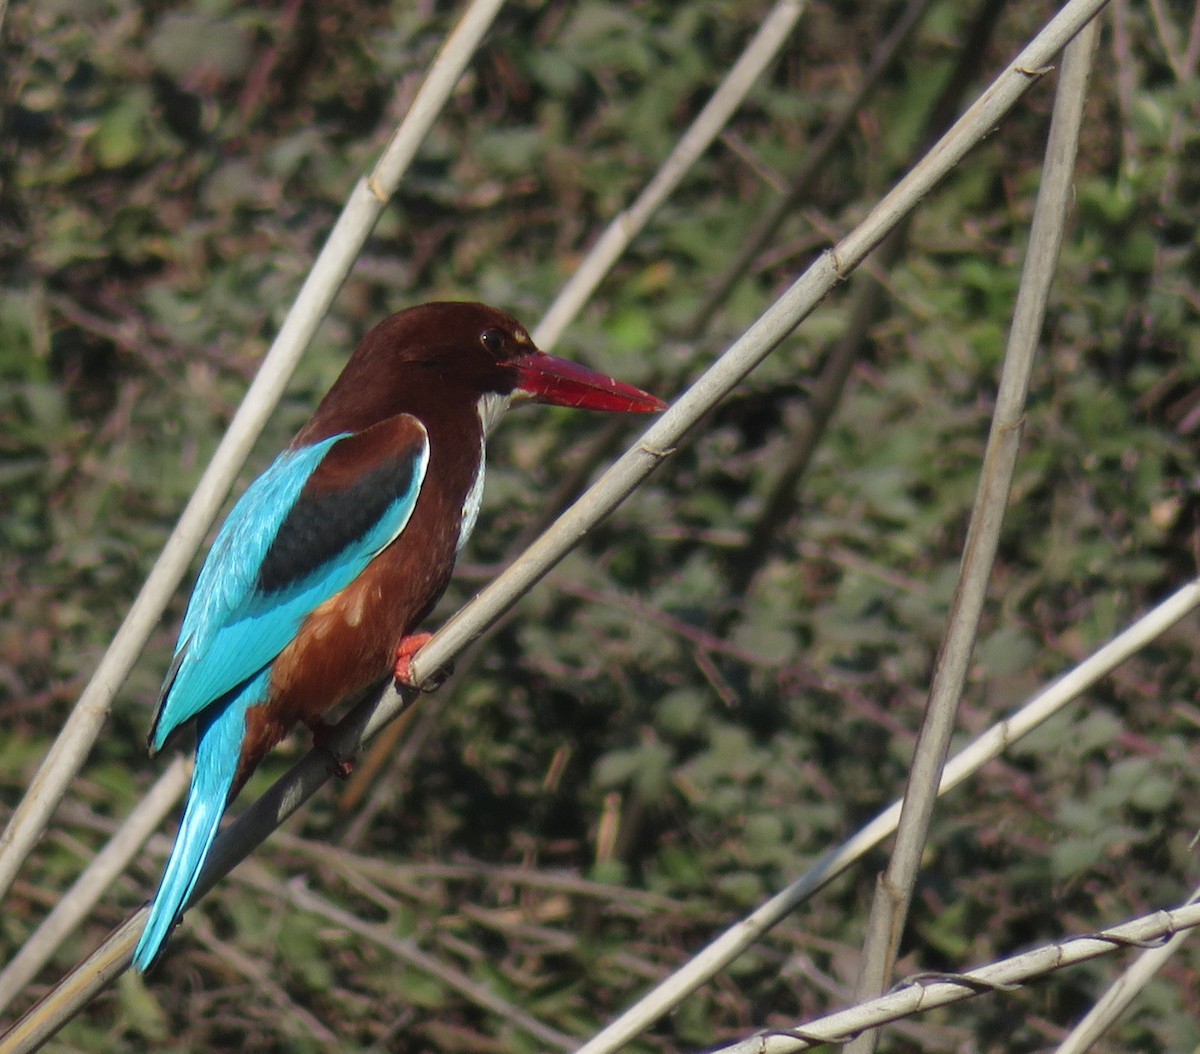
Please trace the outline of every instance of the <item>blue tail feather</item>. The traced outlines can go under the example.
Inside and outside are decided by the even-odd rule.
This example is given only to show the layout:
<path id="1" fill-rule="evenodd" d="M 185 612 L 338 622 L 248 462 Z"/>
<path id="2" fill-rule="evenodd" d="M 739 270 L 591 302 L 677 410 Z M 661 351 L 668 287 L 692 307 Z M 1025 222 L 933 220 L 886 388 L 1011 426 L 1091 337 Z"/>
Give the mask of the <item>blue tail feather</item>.
<path id="1" fill-rule="evenodd" d="M 214 707 L 217 712 L 211 718 L 206 714 L 199 719 L 195 767 L 186 807 L 173 848 L 151 907 L 148 919 L 133 957 L 133 965 L 142 973 L 153 965 L 192 894 L 220 825 L 236 773 L 245 731 L 245 717 L 247 709 L 265 698 L 270 672 L 269 666 L 232 693 L 227 701 Z"/>

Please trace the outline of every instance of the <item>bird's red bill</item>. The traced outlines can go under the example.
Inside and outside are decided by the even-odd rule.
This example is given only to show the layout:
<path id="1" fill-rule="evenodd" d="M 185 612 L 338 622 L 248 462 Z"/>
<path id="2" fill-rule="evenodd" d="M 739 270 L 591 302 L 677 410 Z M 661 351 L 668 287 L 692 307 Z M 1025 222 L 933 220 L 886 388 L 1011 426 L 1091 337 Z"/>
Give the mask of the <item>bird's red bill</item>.
<path id="1" fill-rule="evenodd" d="M 517 389 L 541 403 L 611 412 L 638 413 L 659 412 L 667 407 L 664 401 L 640 389 L 573 362 L 540 352 L 534 352 L 521 358 L 514 363 L 519 375 Z"/>

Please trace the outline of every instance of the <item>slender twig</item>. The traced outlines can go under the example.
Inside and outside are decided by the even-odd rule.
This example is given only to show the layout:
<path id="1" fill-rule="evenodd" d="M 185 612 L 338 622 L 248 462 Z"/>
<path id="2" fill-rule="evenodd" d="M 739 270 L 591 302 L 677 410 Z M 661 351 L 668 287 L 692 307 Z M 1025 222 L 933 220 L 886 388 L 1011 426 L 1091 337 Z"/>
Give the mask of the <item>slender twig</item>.
<path id="1" fill-rule="evenodd" d="M 853 366 L 864 356 L 873 324 L 882 313 L 888 291 L 880 275 L 889 273 L 905 249 L 908 222 L 895 229 L 872 255 L 870 273 L 861 275 L 847 311 L 848 321 L 813 383 L 804 418 L 789 439 L 789 448 L 745 544 L 731 551 L 726 586 L 727 608 L 717 623 L 719 634 L 746 605 L 742 602 L 770 555 L 772 539 L 790 519 L 799 502 L 800 485 L 839 405 Z M 914 160 L 932 145 L 953 119 L 970 84 L 974 81 L 1004 5 L 1002 0 L 983 0 L 972 17 L 953 70 L 929 110 Z M 892 35 L 899 38 L 907 20 L 917 18 L 921 4 L 913 3 Z"/>
<path id="2" fill-rule="evenodd" d="M 232 943 L 221 939 L 205 918 L 197 920 L 197 938 L 207 946 L 210 953 L 218 957 L 225 968 L 237 972 L 254 987 L 256 1005 L 269 1003 L 274 1005 L 273 1019 L 278 1030 L 298 1040 L 316 1040 L 326 1048 L 337 1048 L 339 1037 L 306 1008 L 295 1000 L 281 983 L 264 968 L 262 962 L 254 959 Z"/>
<path id="3" fill-rule="evenodd" d="M 422 709 L 414 707 L 405 711 L 380 734 L 362 759 L 356 762 L 351 780 L 338 796 L 338 811 L 348 816 L 353 812 L 353 817 L 338 834 L 338 843 L 345 847 L 354 847 L 369 828 L 378 812 L 392 796 L 392 789 L 379 777 L 385 769 L 398 767 L 397 752 L 402 740 L 406 743 L 411 742 L 410 732 L 418 715 L 427 716 L 431 708 L 428 704 Z M 460 673 L 457 666 L 455 672 L 443 687 L 444 698 L 453 698 Z M 367 797 L 367 805 L 362 805 L 363 797 Z"/>
<path id="4" fill-rule="evenodd" d="M 347 823 L 337 840 L 340 846 L 352 848 L 361 842 L 382 810 L 399 808 L 393 782 L 379 778 L 378 774 L 386 767 L 399 772 L 404 771 L 420 753 L 438 726 L 440 711 L 454 701 L 459 686 L 472 673 L 481 642 L 468 649 L 438 697 L 420 700 L 420 705 L 402 713 L 380 733 L 366 753 L 361 766 L 356 763 L 353 778 L 339 797 L 338 810 L 347 816 Z M 360 801 L 366 793 L 366 802 Z"/>
<path id="5" fill-rule="evenodd" d="M 1163 945 L 1143 951 L 1074 1027 L 1064 1041 L 1055 1049 L 1054 1054 L 1085 1054 L 1116 1021 L 1144 989 L 1170 957 L 1176 953 L 1192 931 L 1182 929 Z M 1187 903 L 1196 903 L 1200 898 L 1200 888 L 1196 888 Z"/>
<path id="6" fill-rule="evenodd" d="M 709 980 L 810 897 L 844 873 L 896 831 L 902 806 L 898 800 L 841 845 L 823 854 L 805 873 L 749 915 L 725 931 L 582 1047 L 577 1054 L 611 1054 L 679 1005 L 687 996 Z M 1177 591 L 1019 709 L 1015 714 L 991 727 L 947 763 L 938 789 L 942 796 L 958 786 L 1056 714 L 1131 656 L 1200 606 L 1200 578 Z"/>
<path id="7" fill-rule="evenodd" d="M 315 863 L 332 869 L 338 873 L 366 876 L 382 886 L 402 892 L 434 882 L 483 882 L 493 885 L 555 892 L 609 903 L 605 910 L 641 915 L 653 912 L 674 914 L 695 913 L 695 906 L 658 893 L 584 879 L 574 872 L 475 862 L 453 863 L 428 862 L 416 863 L 399 863 L 373 856 L 364 856 L 339 848 L 316 844 L 310 840 L 281 831 L 274 836 L 281 848 L 313 858 Z"/>
<path id="8" fill-rule="evenodd" d="M 107 716 L 113 699 L 128 675 L 188 567 L 251 448 L 371 230 L 504 0 L 474 0 L 438 55 L 413 103 L 370 174 L 361 179 L 351 194 L 233 420 L 134 603 L 0 838 L 0 893 L 3 897 L 91 748 Z"/>
<path id="9" fill-rule="evenodd" d="M 800 485 L 838 407 L 854 364 L 859 360 L 867 343 L 871 327 L 878 317 L 885 299 L 884 286 L 872 276 L 863 276 L 849 308 L 849 322 L 832 348 L 812 386 L 803 419 L 789 438 L 789 446 L 745 545 L 730 551 L 726 582 L 725 609 L 716 617 L 716 631 L 720 636 L 745 608 L 744 601 L 758 573 L 771 555 L 771 542 L 796 509 L 800 496 Z M 880 268 L 889 269 L 899 256 L 903 246 L 903 232 L 897 229 L 881 246 L 873 258 Z"/>
<path id="10" fill-rule="evenodd" d="M 752 266 L 766 245 L 777 237 L 781 226 L 825 170 L 829 157 L 851 127 L 860 110 L 924 16 L 930 0 L 911 0 L 876 52 L 854 91 L 823 129 L 806 153 L 802 166 L 792 178 L 788 187 L 763 216 L 744 240 L 735 257 L 709 290 L 693 316 L 680 329 L 681 340 L 693 340 L 700 336 L 736 284 L 752 270 Z"/>
<path id="11" fill-rule="evenodd" d="M 415 684 L 430 683 L 470 642 L 481 635 L 660 464 L 695 423 L 777 347 L 839 281 L 846 279 L 871 251 L 994 126 L 1040 76 L 1043 68 L 1102 6 L 1106 0 L 1071 0 L 1036 36 L 937 145 L 843 240 L 820 257 L 698 381 L 513 565 L 471 601 L 414 658 L 411 672 Z M 328 779 L 328 751 L 312 751 L 269 789 L 217 841 L 198 886 L 193 903 L 298 808 Z M 109 937 L 99 949 L 39 1005 L 43 1039 L 57 1029 L 128 963 L 146 914 L 144 907 Z M 328 747 L 343 757 L 353 756 L 410 702 L 411 694 L 399 695 L 391 685 L 380 696 L 353 709 L 330 736 Z M 27 1048 L 2 1039 L 0 1054 Z M 20 1023 L 13 1034 L 27 1035 L 31 1026 Z"/>
<path id="12" fill-rule="evenodd" d="M 1177 80 L 1181 82 L 1188 80 L 1188 74 L 1185 64 L 1186 45 L 1181 45 L 1177 31 L 1168 14 L 1163 8 L 1161 0 L 1149 0 L 1148 6 L 1151 14 L 1151 21 L 1159 40 L 1163 53 Z"/>
<path id="13" fill-rule="evenodd" d="M 732 642 L 728 638 L 699 627 L 683 619 L 672 616 L 667 611 L 636 596 L 613 591 L 594 588 L 575 581 L 562 583 L 561 591 L 564 595 L 576 597 L 591 605 L 617 606 L 627 610 L 640 621 L 654 624 L 705 653 L 718 654 L 747 665 L 767 669 L 775 669 L 784 665 L 786 658 L 770 658 Z"/>
<path id="14" fill-rule="evenodd" d="M 895 845 L 887 870 L 878 880 L 868 921 L 855 999 L 867 1000 L 887 990 L 932 821 L 933 809 L 973 650 L 1020 447 L 1029 381 L 1066 222 L 1085 95 L 1096 31 L 1092 22 L 1065 49 L 1029 244 L 976 497 L 964 548 L 960 577 L 951 606 L 946 634 L 933 673 L 929 702 L 916 745 Z M 868 1031 L 848 1045 L 848 1054 L 871 1054 L 879 1035 Z"/>
<path id="15" fill-rule="evenodd" d="M 74 970 L 0 1038 L 0 1051 L 5 1053 L 35 1051 L 58 1031 L 96 995 L 128 968 L 134 946 L 145 924 L 149 908 L 143 907 L 113 931 L 99 949 Z"/>
<path id="16" fill-rule="evenodd" d="M 181 755 L 172 763 L 129 816 L 116 834 L 95 857 L 92 862 L 59 900 L 56 906 L 29 937 L 0 973 L 0 1011 L 6 1008 L 49 959 L 63 941 L 84 919 L 116 879 L 126 872 L 130 863 L 186 790 L 190 776 L 190 765 Z"/>
<path id="17" fill-rule="evenodd" d="M 307 889 L 298 880 L 282 884 L 264 881 L 256 884 L 275 896 L 284 895 L 299 909 L 323 918 L 342 929 L 375 944 L 400 960 L 436 979 L 471 1002 L 499 1016 L 511 1025 L 520 1029 L 542 1043 L 564 1050 L 573 1046 L 573 1038 L 550 1027 L 457 970 L 418 948 L 414 940 L 398 938 L 388 926 L 368 923 Z"/>
<path id="18" fill-rule="evenodd" d="M 1117 123 L 1120 130 L 1122 149 L 1122 165 L 1125 172 L 1135 171 L 1140 160 L 1135 120 L 1135 98 L 1138 79 L 1138 63 L 1134 56 L 1128 24 L 1129 15 L 1128 0 L 1114 0 L 1111 11 L 1112 17 L 1112 33 L 1111 44 L 1113 59 L 1111 67 L 1116 87 L 1116 96 L 1120 118 Z"/>
<path id="19" fill-rule="evenodd" d="M 1183 64 L 1186 80 L 1190 80 L 1194 77 L 1197 63 L 1200 63 L 1200 4 L 1193 7 L 1192 19 L 1189 29 Z"/>
<path id="20" fill-rule="evenodd" d="M 1179 47 L 1173 24 L 1158 0 L 1154 0 L 1150 6 L 1161 43 L 1179 85 L 1191 91 L 1196 75 L 1196 66 L 1200 58 L 1200 4 L 1194 5 L 1192 18 L 1186 42 Z M 1165 215 L 1177 201 L 1182 168 L 1187 164 L 1182 147 L 1186 131 L 1185 113 L 1176 110 L 1170 114 L 1165 144 L 1161 155 L 1170 160 L 1161 173 L 1157 197 L 1159 207 Z M 1170 267 L 1171 254 L 1157 242 L 1154 247 L 1154 260 L 1150 276 L 1149 289 L 1162 287 Z"/>
<path id="21" fill-rule="evenodd" d="M 803 10 L 805 0 L 777 0 L 747 47 L 654 177 L 631 206 L 617 215 L 603 233 L 582 264 L 561 291 L 532 335 L 536 343 L 547 347 L 553 345 L 636 235 L 721 131 L 754 84 L 782 47 Z"/>
<path id="22" fill-rule="evenodd" d="M 716 1051 L 711 1054 L 791 1054 L 830 1042 L 843 1042 L 849 1037 L 914 1014 L 989 993 L 1004 993 L 1061 969 L 1133 947 L 1145 947 L 1200 925 L 1200 905 L 1190 903 L 1171 910 L 1162 910 L 1092 934 L 1072 937 L 962 973 L 920 975 L 885 996 L 789 1029 L 773 1030 Z"/>

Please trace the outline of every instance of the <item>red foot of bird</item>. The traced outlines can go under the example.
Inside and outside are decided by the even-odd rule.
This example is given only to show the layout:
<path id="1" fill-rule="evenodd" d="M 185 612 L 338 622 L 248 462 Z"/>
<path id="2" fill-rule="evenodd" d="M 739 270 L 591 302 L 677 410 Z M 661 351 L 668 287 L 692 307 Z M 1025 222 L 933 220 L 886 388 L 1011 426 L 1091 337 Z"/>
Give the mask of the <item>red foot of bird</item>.
<path id="1" fill-rule="evenodd" d="M 394 675 L 397 685 L 402 688 L 432 691 L 444 683 L 453 668 L 448 668 L 437 672 L 422 686 L 417 685 L 412 678 L 411 664 L 413 656 L 432 639 L 433 634 L 424 632 L 406 636 L 400 641 L 397 651 Z"/>
<path id="2" fill-rule="evenodd" d="M 330 760 L 330 773 L 339 780 L 347 780 L 354 771 L 355 763 L 354 758 L 341 755 L 333 748 L 332 743 L 334 725 L 319 719 L 309 723 L 314 747 L 326 753 Z"/>
<path id="3" fill-rule="evenodd" d="M 418 688 L 412 679 L 411 668 L 411 662 L 414 655 L 432 639 L 432 633 L 423 632 L 406 636 L 400 641 L 397 651 L 394 672 L 394 676 L 398 685 L 409 688 Z"/>

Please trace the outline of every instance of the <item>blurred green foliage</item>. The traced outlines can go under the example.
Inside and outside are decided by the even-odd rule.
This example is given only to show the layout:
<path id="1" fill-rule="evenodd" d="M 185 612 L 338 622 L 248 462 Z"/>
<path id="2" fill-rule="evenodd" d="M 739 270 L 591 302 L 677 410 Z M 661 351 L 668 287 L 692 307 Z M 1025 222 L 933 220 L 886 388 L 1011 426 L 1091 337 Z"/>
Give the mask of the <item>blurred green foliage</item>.
<path id="1" fill-rule="evenodd" d="M 890 297 L 789 516 L 759 553 L 746 596 L 729 588 L 806 411 L 812 378 L 847 322 L 848 296 L 840 292 L 704 423 L 675 457 L 497 630 L 453 697 L 431 696 L 359 809 L 343 813 L 340 787 L 323 794 L 192 914 L 148 985 L 128 977 L 61 1034 L 58 1050 L 534 1050 L 544 1046 L 452 987 L 286 898 L 297 874 L 325 899 L 418 946 L 558 1031 L 582 1037 L 900 793 L 954 583 L 1027 235 L 1054 81 L 1050 76 L 917 213 L 902 260 L 885 278 Z M 0 537 L 7 571 L 0 589 L 3 804 L 13 808 L 163 543 L 350 188 L 383 144 L 459 11 L 448 3 L 245 6 L 223 0 L 54 0 L 8 10 L 0 184 Z M 1026 419 L 1024 449 L 961 721 L 963 735 L 984 728 L 1195 572 L 1200 368 L 1195 214 L 1200 91 L 1144 10 L 1125 7 L 1123 36 L 1105 33 L 1088 108 L 1074 207 Z M 303 421 L 361 333 L 388 311 L 435 297 L 483 298 L 534 323 L 605 222 L 646 183 L 751 35 L 768 4 L 517 0 L 506 8 L 342 292 L 251 460 L 247 480 Z M 1179 901 L 1195 882 L 1197 673 L 1190 619 L 945 803 L 937 819 L 900 970 L 954 968 Z M 780 62 L 607 281 L 563 343 L 565 352 L 670 396 L 739 334 L 831 237 L 846 230 L 910 162 L 971 12 L 938 2 L 805 199 L 693 346 L 675 335 L 857 81 L 890 23 L 891 6 L 812 3 Z M 877 854 L 696 995 L 633 1049 L 693 1049 L 840 1005 L 853 972 Z M 144 757 L 144 734 L 184 601 L 180 595 L 122 694 L 87 769 L 0 914 L 0 940 L 11 954 L 161 769 Z M 496 436 L 482 521 L 442 612 L 450 612 L 491 574 L 564 477 L 590 475 L 611 444 L 602 422 L 563 411 L 516 412 Z M 1039 1050 L 1087 1007 L 1120 964 L 1105 962 L 891 1032 L 889 1050 Z M 1123 1049 L 1183 1049 L 1200 1041 L 1200 959 L 1191 951 L 1174 959 L 1112 1038 Z M 37 995 L 150 892 L 165 846 L 155 845 L 39 980 Z M 982 87 L 1046 14 L 1040 9 L 1006 11 L 970 82 Z M 305 744 L 299 736 L 248 788 L 260 791 Z"/>

